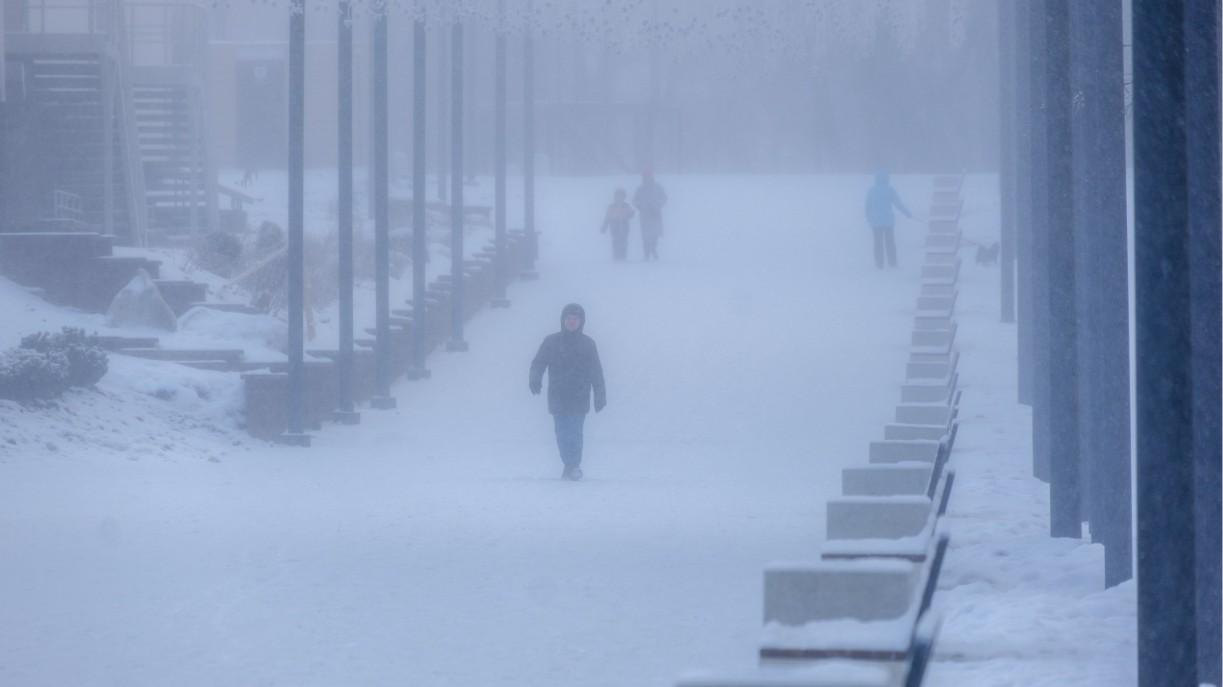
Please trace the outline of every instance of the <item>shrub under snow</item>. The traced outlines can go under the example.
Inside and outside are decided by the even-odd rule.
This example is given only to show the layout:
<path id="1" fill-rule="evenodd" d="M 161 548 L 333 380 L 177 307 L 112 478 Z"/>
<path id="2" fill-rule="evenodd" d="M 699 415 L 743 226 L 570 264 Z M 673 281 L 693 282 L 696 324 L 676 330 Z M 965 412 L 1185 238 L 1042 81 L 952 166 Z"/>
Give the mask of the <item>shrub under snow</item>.
<path id="1" fill-rule="evenodd" d="M 98 346 L 97 336 L 87 336 L 82 329 L 66 327 L 59 333 L 40 332 L 23 338 L 20 347 L 0 353 L 0 398 L 23 401 L 56 397 L 72 386 L 92 386 L 106 374 L 108 366 L 107 354 Z"/>

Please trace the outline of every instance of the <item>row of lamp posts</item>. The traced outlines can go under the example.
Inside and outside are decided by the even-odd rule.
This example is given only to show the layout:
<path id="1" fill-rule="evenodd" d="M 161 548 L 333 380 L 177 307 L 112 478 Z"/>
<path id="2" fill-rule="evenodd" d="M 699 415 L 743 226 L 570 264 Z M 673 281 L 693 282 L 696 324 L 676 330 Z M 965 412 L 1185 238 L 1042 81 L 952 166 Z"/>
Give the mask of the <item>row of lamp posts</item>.
<path id="1" fill-rule="evenodd" d="M 287 428 L 282 442 L 306 447 L 311 441 L 306 431 L 304 336 L 304 287 L 305 5 L 297 1 L 291 7 L 289 30 L 289 122 L 288 323 Z M 336 361 L 338 395 L 336 419 L 351 425 L 360 421 L 354 405 L 353 205 L 353 0 L 340 0 L 338 22 L 338 161 L 339 345 Z M 384 3 L 372 12 L 373 146 L 371 162 L 375 243 L 375 389 L 370 406 L 386 410 L 397 405 L 389 390 L 393 375 L 389 276 L 388 14 Z M 412 316 L 410 324 L 412 356 L 407 374 L 410 380 L 430 377 L 425 362 L 427 310 L 426 254 L 426 21 L 418 14 L 413 27 L 413 91 Z M 463 34 L 463 24 L 457 16 L 450 25 L 450 148 L 451 266 L 449 282 L 452 326 L 445 350 L 456 352 L 469 348 L 463 334 L 464 304 L 464 277 Z M 495 180 L 495 307 L 507 307 L 506 286 L 510 279 L 506 239 L 507 111 L 505 9 L 503 0 L 498 3 L 495 60 L 494 174 Z M 538 250 L 534 222 L 534 63 L 532 39 L 529 24 L 524 36 L 523 104 L 524 108 L 524 218 L 529 268 L 519 276 L 532 279 Z"/>

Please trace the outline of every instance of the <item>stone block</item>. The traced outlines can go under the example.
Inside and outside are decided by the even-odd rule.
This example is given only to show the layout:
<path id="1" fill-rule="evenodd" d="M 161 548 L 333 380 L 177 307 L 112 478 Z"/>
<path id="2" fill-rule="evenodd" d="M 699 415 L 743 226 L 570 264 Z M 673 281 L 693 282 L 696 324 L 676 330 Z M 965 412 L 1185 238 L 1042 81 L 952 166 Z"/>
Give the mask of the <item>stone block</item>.
<path id="1" fill-rule="evenodd" d="M 931 464 L 923 463 L 897 463 L 849 467 L 842 470 L 842 492 L 844 496 L 897 496 L 901 495 L 916 496 L 927 494 L 933 468 Z"/>
<path id="2" fill-rule="evenodd" d="M 764 621 L 791 626 L 803 625 L 817 621 L 845 619 L 864 621 L 891 619 L 902 617 L 911 608 L 920 567 L 908 561 L 822 561 L 800 564 L 771 564 L 764 572 Z"/>
<path id="3" fill-rule="evenodd" d="M 926 495 L 922 494 L 905 496 L 861 496 L 830 499 L 826 506 L 826 538 L 830 540 L 847 539 L 898 539 L 917 536 L 926 528 L 931 518 L 932 502 Z"/>
<path id="4" fill-rule="evenodd" d="M 931 440 L 885 440 L 871 442 L 869 446 L 869 463 L 876 464 L 906 462 L 923 462 L 933 464 L 938 457 L 940 442 Z"/>

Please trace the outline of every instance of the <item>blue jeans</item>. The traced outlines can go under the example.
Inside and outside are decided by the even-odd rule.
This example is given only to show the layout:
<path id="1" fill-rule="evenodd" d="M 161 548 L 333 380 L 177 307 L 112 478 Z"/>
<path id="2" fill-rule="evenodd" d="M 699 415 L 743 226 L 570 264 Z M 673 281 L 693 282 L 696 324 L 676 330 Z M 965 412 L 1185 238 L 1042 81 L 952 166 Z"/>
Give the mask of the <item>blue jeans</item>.
<path id="1" fill-rule="evenodd" d="M 562 461 L 566 467 L 577 467 L 581 464 L 583 445 L 583 427 L 586 414 L 575 414 L 573 415 L 554 415 L 554 420 L 557 443 Z"/>

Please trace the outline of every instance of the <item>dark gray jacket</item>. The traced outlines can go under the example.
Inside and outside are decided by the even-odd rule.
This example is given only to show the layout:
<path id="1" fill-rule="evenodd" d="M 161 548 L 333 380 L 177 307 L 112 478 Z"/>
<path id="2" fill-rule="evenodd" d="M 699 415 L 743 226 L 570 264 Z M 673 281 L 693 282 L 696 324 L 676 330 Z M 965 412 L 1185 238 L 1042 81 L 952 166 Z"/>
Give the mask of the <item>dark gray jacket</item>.
<path id="1" fill-rule="evenodd" d="M 603 373 L 595 342 L 581 331 L 585 322 L 585 314 L 581 307 L 571 304 L 565 308 L 562 314 L 562 330 L 545 338 L 531 364 L 529 385 L 532 393 L 540 393 L 544 372 L 548 371 L 548 400 L 549 412 L 554 415 L 570 415 L 585 414 L 590 411 L 592 390 L 594 395 L 594 405 L 596 412 L 602 409 L 607 401 Z M 582 317 L 582 327 L 572 333 L 563 329 L 564 316 L 572 312 Z"/>

